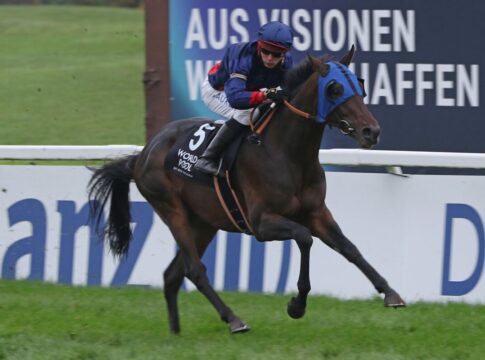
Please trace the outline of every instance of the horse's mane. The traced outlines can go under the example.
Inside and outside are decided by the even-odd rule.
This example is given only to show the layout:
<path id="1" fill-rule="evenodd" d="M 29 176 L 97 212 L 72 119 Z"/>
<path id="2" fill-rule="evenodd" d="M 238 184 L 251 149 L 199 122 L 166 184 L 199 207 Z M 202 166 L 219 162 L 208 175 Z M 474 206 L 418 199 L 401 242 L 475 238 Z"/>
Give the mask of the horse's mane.
<path id="1" fill-rule="evenodd" d="M 297 65 L 288 70 L 285 76 L 285 87 L 288 93 L 289 100 L 293 98 L 297 92 L 299 88 L 310 76 L 314 72 L 311 60 L 309 56 L 308 56 Z M 323 63 L 328 62 L 331 56 L 326 54 L 317 59 Z"/>

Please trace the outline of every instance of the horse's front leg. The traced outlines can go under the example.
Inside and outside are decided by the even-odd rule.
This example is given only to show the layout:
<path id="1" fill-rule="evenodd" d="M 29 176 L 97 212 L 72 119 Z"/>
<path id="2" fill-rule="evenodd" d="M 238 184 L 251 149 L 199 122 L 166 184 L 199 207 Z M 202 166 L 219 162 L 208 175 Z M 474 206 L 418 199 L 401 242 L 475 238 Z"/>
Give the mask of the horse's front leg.
<path id="1" fill-rule="evenodd" d="M 309 267 L 310 251 L 313 241 L 310 230 L 307 228 L 293 221 L 276 214 L 265 214 L 261 216 L 259 224 L 255 230 L 256 238 L 260 241 L 285 240 L 294 239 L 298 246 L 301 254 L 300 271 L 297 285 L 298 289 L 298 295 L 290 300 L 288 304 L 287 311 L 290 317 L 297 319 L 303 317 L 306 308 L 307 296 L 311 289 L 309 274 Z"/>
<path id="2" fill-rule="evenodd" d="M 384 294 L 384 305 L 388 307 L 399 307 L 406 306 L 405 303 L 397 292 L 391 288 L 385 279 L 367 262 L 358 249 L 342 232 L 340 228 L 334 219 L 328 208 L 324 207 L 318 211 L 314 212 L 311 217 L 310 228 L 313 235 L 320 238 L 326 244 L 341 254 L 349 261 L 356 265 L 372 283 L 378 292 Z"/>

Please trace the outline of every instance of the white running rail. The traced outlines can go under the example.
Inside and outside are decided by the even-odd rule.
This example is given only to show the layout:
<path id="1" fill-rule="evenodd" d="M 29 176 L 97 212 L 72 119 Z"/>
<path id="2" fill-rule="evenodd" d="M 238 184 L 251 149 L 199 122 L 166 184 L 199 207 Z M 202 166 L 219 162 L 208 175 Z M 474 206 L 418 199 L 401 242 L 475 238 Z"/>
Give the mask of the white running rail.
<path id="1" fill-rule="evenodd" d="M 320 150 L 319 155 L 320 164 L 329 165 L 362 166 L 407 167 L 431 167 L 454 168 L 485 169 L 485 154 L 479 153 L 428 152 L 374 150 L 349 149 L 333 149 L 329 150 Z M 142 150 L 142 146 L 132 145 L 68 146 L 19 145 L 0 145 L 0 160 L 105 160 L 134 154 Z"/>
<path id="2" fill-rule="evenodd" d="M 320 150 L 319 157 L 320 163 L 331 165 L 370 166 L 401 167 L 431 167 L 454 168 L 479 169 L 485 169 L 485 153 L 467 153 L 443 152 L 396 151 L 378 150 L 346 149 L 332 149 L 330 150 Z"/>
<path id="3" fill-rule="evenodd" d="M 115 158 L 134 154 L 142 150 L 142 146 L 130 145 L 112 145 L 90 146 L 82 146 L 78 145 L 70 146 L 60 145 L 62 146 L 26 145 L 0 145 L 0 160 L 102 160 Z"/>

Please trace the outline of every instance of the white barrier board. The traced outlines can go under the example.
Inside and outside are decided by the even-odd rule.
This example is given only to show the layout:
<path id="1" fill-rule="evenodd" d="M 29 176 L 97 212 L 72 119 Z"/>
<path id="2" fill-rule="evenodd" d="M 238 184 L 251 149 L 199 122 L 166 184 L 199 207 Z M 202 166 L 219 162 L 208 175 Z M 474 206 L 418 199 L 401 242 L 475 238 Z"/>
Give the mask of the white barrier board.
<path id="1" fill-rule="evenodd" d="M 485 242 L 482 218 L 485 214 L 485 176 L 469 176 L 414 175 L 407 178 L 386 174 L 344 173 L 328 172 L 327 204 L 343 231 L 361 251 L 365 257 L 407 301 L 462 301 L 472 303 L 485 303 L 485 280 L 481 278 L 484 266 Z M 86 221 L 88 210 L 86 186 L 91 173 L 83 167 L 43 166 L 0 166 L 0 273 L 2 278 L 27 278 L 53 282 L 110 286 L 133 284 L 163 286 L 163 272 L 175 254 L 176 245 L 166 226 L 157 218 L 133 185 L 131 191 L 135 237 L 129 257 L 119 265 Z M 261 243 L 246 235 L 219 232 L 204 258 L 210 279 L 217 289 L 264 292 L 295 292 L 299 267 L 299 251 L 293 241 Z M 315 238 L 311 260 L 312 293 L 333 295 L 342 298 L 366 298 L 376 295 L 372 285 L 357 268 Z M 185 288 L 194 289 L 193 285 L 186 281 Z"/>

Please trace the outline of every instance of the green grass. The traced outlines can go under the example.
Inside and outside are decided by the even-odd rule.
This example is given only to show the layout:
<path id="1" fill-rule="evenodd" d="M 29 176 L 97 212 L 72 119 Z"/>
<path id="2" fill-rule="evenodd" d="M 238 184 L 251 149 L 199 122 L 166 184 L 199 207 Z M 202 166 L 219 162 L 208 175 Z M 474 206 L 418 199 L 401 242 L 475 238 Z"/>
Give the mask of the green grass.
<path id="1" fill-rule="evenodd" d="M 156 289 L 128 288 L 119 289 L 68 287 L 57 285 L 26 282 L 13 282 L 0 280 L 0 359 L 361 359 L 366 360 L 413 359 L 483 359 L 485 348 L 485 307 L 460 304 L 431 304 L 417 303 L 405 309 L 384 309 L 380 299 L 368 301 L 343 301 L 321 296 L 310 296 L 307 313 L 302 320 L 291 320 L 286 314 L 286 306 L 289 296 L 227 293 L 221 295 L 238 315 L 252 326 L 252 330 L 246 334 L 230 335 L 226 326 L 218 317 L 205 298 L 199 293 L 181 293 L 180 304 L 182 335 L 169 335 L 163 293 Z"/>
<path id="2" fill-rule="evenodd" d="M 113 144 L 117 143 L 144 144 L 144 102 L 142 80 L 144 65 L 144 28 L 143 11 L 139 9 L 63 6 L 5 6 L 0 6 L 0 144 L 8 145 L 15 144 Z"/>

